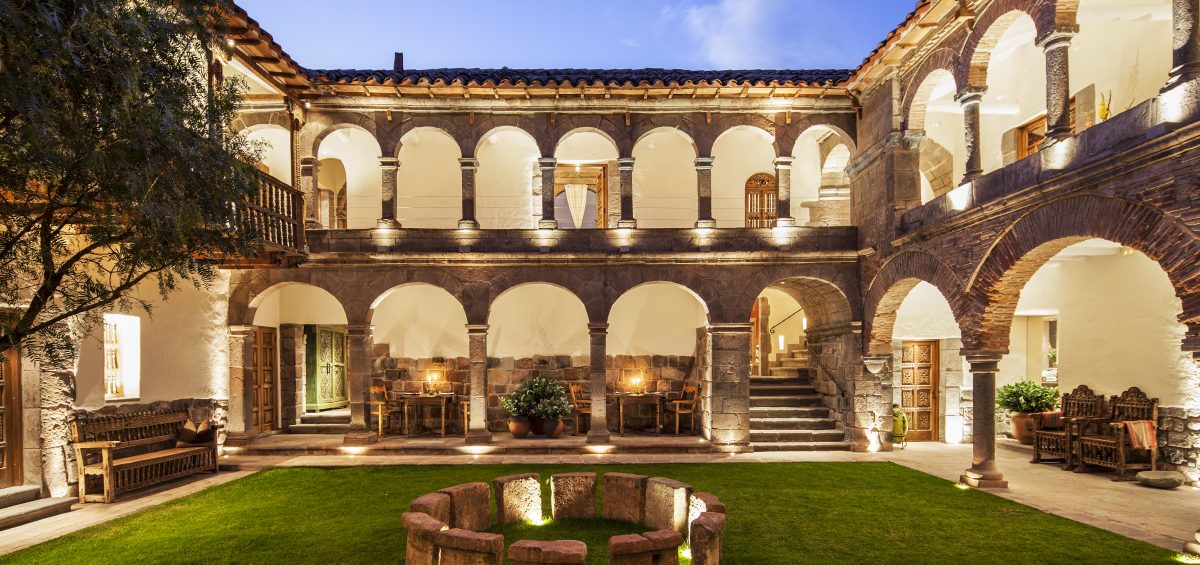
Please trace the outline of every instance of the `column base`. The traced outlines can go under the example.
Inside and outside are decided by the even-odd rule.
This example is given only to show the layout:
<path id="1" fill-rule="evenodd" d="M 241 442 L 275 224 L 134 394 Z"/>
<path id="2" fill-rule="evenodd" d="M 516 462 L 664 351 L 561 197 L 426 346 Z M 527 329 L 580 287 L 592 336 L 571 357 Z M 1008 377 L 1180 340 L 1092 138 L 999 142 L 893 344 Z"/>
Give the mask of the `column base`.
<path id="1" fill-rule="evenodd" d="M 344 436 L 343 443 L 344 446 L 363 446 L 373 444 L 378 440 L 378 435 L 373 432 L 363 431 L 361 432 L 356 432 L 348 433 Z"/>
<path id="2" fill-rule="evenodd" d="M 781 217 L 776 219 L 776 227 L 796 227 L 797 223 L 796 219 L 791 217 Z"/>
<path id="3" fill-rule="evenodd" d="M 458 221 L 458 229 L 473 229 L 471 230 L 479 229 L 479 223 L 474 220 L 464 220 L 466 219 Z"/>
<path id="4" fill-rule="evenodd" d="M 983 489 L 1008 489 L 1008 483 L 999 472 L 988 472 L 982 473 L 976 470 L 968 469 L 960 476 L 960 483 L 976 488 Z"/>
<path id="5" fill-rule="evenodd" d="M 308 230 L 323 229 L 323 227 L 317 220 L 313 219 L 305 219 L 305 229 Z"/>
<path id="6" fill-rule="evenodd" d="M 606 429 L 592 429 L 588 431 L 587 436 L 586 443 L 595 445 L 596 444 L 608 444 L 611 440 L 611 433 Z"/>
<path id="7" fill-rule="evenodd" d="M 469 445 L 491 444 L 492 440 L 492 434 L 486 430 L 469 430 L 466 436 L 465 443 Z"/>
<path id="8" fill-rule="evenodd" d="M 400 222 L 394 219 L 378 219 L 377 222 L 377 229 L 397 229 L 401 228 Z"/>
<path id="9" fill-rule="evenodd" d="M 746 443 L 715 444 L 713 447 L 714 451 L 721 453 L 753 453 L 753 448 L 748 442 Z"/>
<path id="10" fill-rule="evenodd" d="M 636 219 L 622 219 L 617 221 L 617 228 L 637 228 L 637 223 Z"/>
<path id="11" fill-rule="evenodd" d="M 538 229 L 558 229 L 558 224 L 557 220 L 538 220 Z"/>
<path id="12" fill-rule="evenodd" d="M 696 221 L 695 228 L 717 228 L 716 219 L 701 219 Z"/>

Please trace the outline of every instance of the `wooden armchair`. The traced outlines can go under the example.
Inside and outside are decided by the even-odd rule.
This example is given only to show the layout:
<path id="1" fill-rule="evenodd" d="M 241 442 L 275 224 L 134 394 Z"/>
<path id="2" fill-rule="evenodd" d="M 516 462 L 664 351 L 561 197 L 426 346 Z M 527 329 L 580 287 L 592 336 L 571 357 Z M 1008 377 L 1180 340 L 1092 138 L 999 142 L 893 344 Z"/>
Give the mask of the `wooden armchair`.
<path id="1" fill-rule="evenodd" d="M 1039 463 L 1045 461 L 1062 461 L 1064 469 L 1068 470 L 1076 466 L 1074 444 L 1077 436 L 1084 431 L 1087 425 L 1104 419 L 1104 396 L 1095 394 L 1087 385 L 1080 385 L 1071 392 L 1062 394 L 1061 412 L 1037 414 L 1035 419 L 1034 442 L 1034 455 L 1030 463 Z"/>
<path id="2" fill-rule="evenodd" d="M 391 432 L 391 422 L 393 414 L 400 414 L 402 423 L 404 422 L 404 403 L 395 398 L 387 385 L 386 381 L 377 380 L 372 385 L 370 391 L 372 411 L 377 418 L 377 434 L 380 438 L 384 435 L 385 423 L 387 431 Z"/>
<path id="3" fill-rule="evenodd" d="M 1153 431 L 1158 419 L 1158 398 L 1150 399 L 1138 387 L 1132 387 L 1119 396 L 1112 396 L 1109 401 L 1109 417 L 1095 434 L 1081 434 L 1078 439 L 1078 465 L 1075 472 L 1083 472 L 1088 464 L 1113 469 L 1118 473 L 1114 480 L 1134 480 L 1127 472 L 1133 470 L 1155 470 L 1157 465 L 1157 439 Z M 1134 437 L 1126 423 L 1152 421 L 1155 426 L 1148 426 L 1146 437 Z"/>
<path id="4" fill-rule="evenodd" d="M 685 383 L 682 388 L 682 393 L 680 398 L 667 400 L 666 405 L 666 412 L 674 412 L 675 420 L 675 435 L 679 435 L 681 416 L 688 415 L 689 432 L 695 433 L 695 417 L 699 394 L 699 390 L 697 386 Z"/>
<path id="5" fill-rule="evenodd" d="M 578 384 L 569 384 L 570 402 L 574 408 L 575 428 L 574 434 L 577 435 L 584 433 L 583 426 L 583 422 L 587 422 L 590 427 L 590 422 L 592 401 L 582 385 Z"/>

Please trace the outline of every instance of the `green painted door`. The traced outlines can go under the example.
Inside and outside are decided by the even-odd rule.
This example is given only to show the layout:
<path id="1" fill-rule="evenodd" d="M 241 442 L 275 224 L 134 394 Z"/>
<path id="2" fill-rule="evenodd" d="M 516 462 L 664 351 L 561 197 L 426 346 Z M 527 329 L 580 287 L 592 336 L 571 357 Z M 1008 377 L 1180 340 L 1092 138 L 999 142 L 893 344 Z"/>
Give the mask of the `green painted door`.
<path id="1" fill-rule="evenodd" d="M 346 332 L 341 328 L 322 326 L 305 326 L 306 344 L 306 411 L 317 411 L 344 407 L 349 405 L 346 378 Z"/>

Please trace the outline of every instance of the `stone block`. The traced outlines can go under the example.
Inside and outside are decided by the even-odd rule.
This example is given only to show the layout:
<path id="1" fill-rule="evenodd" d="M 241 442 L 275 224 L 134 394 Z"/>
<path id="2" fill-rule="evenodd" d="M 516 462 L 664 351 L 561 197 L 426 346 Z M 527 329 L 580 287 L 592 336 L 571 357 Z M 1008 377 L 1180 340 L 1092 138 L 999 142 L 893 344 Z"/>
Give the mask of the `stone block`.
<path id="1" fill-rule="evenodd" d="M 683 542 L 683 538 L 678 532 L 671 530 L 657 530 L 641 535 L 635 534 L 612 536 L 609 541 L 610 565 L 678 565 L 678 548 Z"/>
<path id="2" fill-rule="evenodd" d="M 422 512 L 407 512 L 402 517 L 402 522 L 407 532 L 405 563 L 413 565 L 438 565 L 437 534 L 446 528 L 446 524 Z"/>
<path id="3" fill-rule="evenodd" d="M 603 493 L 602 514 L 605 519 L 618 520 L 636 523 L 641 523 L 643 518 L 646 488 L 648 476 L 615 472 L 603 474 Z"/>
<path id="4" fill-rule="evenodd" d="M 443 523 L 448 524 L 451 522 L 451 500 L 448 495 L 440 493 L 427 493 L 413 500 L 410 504 L 410 511 L 424 513 Z"/>
<path id="5" fill-rule="evenodd" d="M 487 484 L 480 482 L 475 482 L 448 487 L 437 492 L 450 496 L 451 505 L 451 520 L 450 525 L 455 528 L 473 531 L 481 531 L 491 527 L 492 521 L 490 512 L 489 489 Z"/>
<path id="6" fill-rule="evenodd" d="M 661 477 L 654 477 L 647 480 L 646 487 L 643 524 L 648 527 L 661 530 L 666 529 L 673 530 L 681 535 L 687 535 L 688 520 L 692 490 L 691 486 L 675 480 Z"/>
<path id="7" fill-rule="evenodd" d="M 716 512 L 704 512 L 691 523 L 691 534 L 690 539 L 691 559 L 693 565 L 715 565 L 720 564 L 723 533 L 726 522 L 726 514 Z"/>
<path id="8" fill-rule="evenodd" d="M 595 515 L 595 509 L 597 474 L 589 472 L 553 474 L 551 480 L 551 494 L 552 516 L 555 520 L 571 518 L 586 519 L 593 519 Z"/>
<path id="9" fill-rule="evenodd" d="M 567 564 L 574 565 L 586 563 L 587 547 L 583 542 L 572 540 L 546 541 L 522 540 L 514 543 L 509 547 L 508 558 L 511 565 Z"/>
<path id="10" fill-rule="evenodd" d="M 437 547 L 440 553 L 439 565 L 503 565 L 504 537 L 498 534 L 478 532 L 455 528 L 438 532 L 436 538 Z"/>
<path id="11" fill-rule="evenodd" d="M 506 523 L 526 522 L 537 525 L 542 523 L 542 508 L 540 474 L 532 473 L 527 473 L 500 477 L 493 480 L 494 494 L 496 502 L 497 522 Z"/>

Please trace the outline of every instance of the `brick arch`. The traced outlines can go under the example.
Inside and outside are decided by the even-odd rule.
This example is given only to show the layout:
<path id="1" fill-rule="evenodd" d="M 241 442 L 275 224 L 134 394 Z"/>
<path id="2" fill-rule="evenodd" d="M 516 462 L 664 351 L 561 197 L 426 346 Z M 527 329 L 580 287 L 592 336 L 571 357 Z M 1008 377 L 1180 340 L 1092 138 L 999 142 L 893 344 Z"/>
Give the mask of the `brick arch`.
<path id="1" fill-rule="evenodd" d="M 1067 246 L 1092 238 L 1106 239 L 1140 251 L 1158 263 L 1168 277 L 1182 303 L 1182 311 L 1179 320 L 1190 328 L 1184 344 L 1190 347 L 1200 346 L 1200 284 L 1200 262 L 1196 261 L 1196 250 L 1200 248 L 1200 236 L 1159 211 L 1143 204 L 1103 196 L 1076 196 L 1055 201 L 1026 214 L 1005 230 L 980 262 L 968 283 L 961 326 L 971 331 L 964 331 L 964 345 L 972 349 L 1003 350 L 1007 348 L 1011 321 L 1022 289 L 1038 269 Z"/>
<path id="2" fill-rule="evenodd" d="M 496 287 L 488 302 L 487 313 L 484 319 L 486 323 L 491 323 L 490 318 L 493 307 L 504 295 L 516 289 L 527 286 L 542 285 L 553 287 L 565 291 L 573 297 L 582 305 L 583 305 L 588 318 L 588 323 L 606 322 L 606 319 L 598 319 L 592 309 L 588 307 L 588 302 L 584 300 L 578 292 L 574 289 L 561 283 L 567 281 L 527 280 L 502 287 Z M 470 312 L 468 312 L 468 320 L 471 320 Z"/>
<path id="3" fill-rule="evenodd" d="M 376 136 L 372 128 L 365 128 L 358 124 L 348 123 L 343 122 L 328 126 L 318 134 L 314 138 L 311 145 L 311 155 L 315 157 L 319 154 L 319 149 L 324 139 L 334 132 L 343 129 L 356 129 L 368 134 L 376 143 L 380 155 L 387 155 L 380 143 L 380 139 Z"/>
<path id="4" fill-rule="evenodd" d="M 697 133 L 694 137 L 701 156 L 711 156 L 713 146 L 720 137 L 732 129 L 742 126 L 757 128 L 769 134 L 772 140 L 772 145 L 775 146 L 775 124 L 771 118 L 758 114 L 714 114 L 712 123 L 698 129 Z M 778 150 L 776 146 L 776 153 L 778 156 Z"/>
<path id="5" fill-rule="evenodd" d="M 629 156 L 632 156 L 632 150 L 635 148 L 648 137 L 656 133 L 667 131 L 673 131 L 680 134 L 690 143 L 693 150 L 698 155 L 696 142 L 688 132 L 679 128 L 672 126 L 659 126 L 640 132 L 636 137 L 631 147 Z"/>
<path id="6" fill-rule="evenodd" d="M 438 130 L 456 141 L 459 148 L 460 156 L 471 156 L 469 152 L 475 148 L 471 142 L 472 138 L 469 128 L 465 127 L 465 120 L 456 120 L 454 116 L 449 116 L 437 114 L 433 115 L 419 114 L 421 115 L 406 116 L 402 123 L 392 131 L 387 144 L 394 149 L 390 156 L 398 157 L 405 137 L 414 130 L 423 128 Z"/>
<path id="7" fill-rule="evenodd" d="M 268 286 L 253 294 L 246 303 L 244 308 L 239 310 L 241 316 L 240 320 L 229 319 L 230 325 L 253 325 L 258 309 L 262 302 L 273 294 L 286 287 L 293 286 L 305 286 L 321 290 L 339 304 L 347 323 L 353 323 L 354 319 L 347 310 L 344 303 L 337 296 L 320 286 L 306 282 L 290 281 L 282 281 Z"/>
<path id="8" fill-rule="evenodd" d="M 605 289 L 606 283 L 600 278 L 590 277 L 582 273 L 550 266 L 537 266 L 497 273 L 487 284 L 486 310 L 490 311 L 492 305 L 498 297 L 511 289 L 525 284 L 540 283 L 560 287 L 572 293 L 584 306 L 591 323 L 603 323 L 607 318 L 607 312 L 610 301 Z M 475 311 L 481 304 L 464 301 L 467 307 L 469 320 L 478 315 L 479 311 Z M 484 312 L 483 319 L 487 318 L 488 313 Z"/>
<path id="9" fill-rule="evenodd" d="M 893 330 L 899 308 L 903 301 L 918 283 L 927 282 L 935 286 L 950 305 L 958 323 L 958 314 L 963 295 L 963 286 L 961 278 L 935 256 L 921 251 L 906 251 L 890 257 L 883 265 L 866 290 L 864 300 L 864 349 L 874 355 L 890 355 Z"/>
<path id="10" fill-rule="evenodd" d="M 924 104 L 928 102 L 928 95 L 933 85 L 929 83 L 928 79 L 939 71 L 949 72 L 956 85 L 956 93 L 958 84 L 955 71 L 961 55 L 958 50 L 950 46 L 944 46 L 936 50 L 923 60 L 905 87 L 901 110 L 905 125 L 903 129 L 912 130 L 924 130 L 925 112 Z"/>
<path id="11" fill-rule="evenodd" d="M 822 122 L 818 122 L 810 124 L 792 138 L 790 146 L 785 146 L 781 143 L 777 143 L 777 150 L 779 155 L 796 155 L 797 147 L 804 135 L 810 131 L 824 129 L 833 132 L 838 139 L 838 143 L 831 146 L 831 148 L 839 144 L 845 145 L 850 152 L 852 157 L 857 153 L 856 145 L 853 137 L 844 130 L 836 125 Z M 827 156 L 823 150 L 821 157 L 821 163 L 823 164 Z"/>
<path id="12" fill-rule="evenodd" d="M 460 296 L 456 295 L 440 285 L 422 281 L 407 281 L 391 287 L 381 293 L 373 300 L 369 309 L 366 315 L 366 323 L 371 324 L 373 320 L 376 309 L 386 300 L 392 295 L 400 291 L 405 288 L 409 288 L 423 286 L 435 288 L 450 296 L 466 316 L 466 309 L 461 301 Z"/>
<path id="13" fill-rule="evenodd" d="M 264 126 L 277 126 L 282 127 L 290 131 L 292 126 L 292 117 L 288 112 L 282 111 L 274 111 L 272 112 L 247 112 L 239 113 L 233 122 L 232 129 L 235 131 L 240 132 Z"/>
<path id="14" fill-rule="evenodd" d="M 737 304 L 742 312 L 741 321 L 747 320 L 753 307 L 753 302 L 762 291 L 771 288 L 784 292 L 797 301 L 808 317 L 810 330 L 850 323 L 858 319 L 854 306 L 844 289 L 831 281 L 816 277 L 803 275 L 763 281 L 759 276 L 743 283 L 750 290 L 758 289 L 750 300 Z"/>
<path id="15" fill-rule="evenodd" d="M 319 115 L 305 124 L 300 133 L 300 147 L 309 151 L 308 156 L 316 156 L 323 140 L 332 133 L 346 127 L 362 130 L 376 140 L 381 155 L 388 155 L 380 138 L 376 121 L 369 115 L 357 112 L 338 112 L 333 114 Z"/>
<path id="16" fill-rule="evenodd" d="M 522 134 L 540 148 L 541 144 L 535 136 L 528 131 L 517 126 L 509 125 L 498 125 L 483 132 L 474 140 L 475 144 L 469 147 L 462 148 L 463 156 L 471 156 L 478 157 L 480 148 L 488 137 L 497 132 L 510 131 Z"/>
<path id="17" fill-rule="evenodd" d="M 955 80 L 960 89 L 973 88 L 986 88 L 988 67 L 992 51 L 1005 31 L 1016 21 L 1023 16 L 1028 16 L 1033 20 L 1036 30 L 1036 37 L 1040 37 L 1053 29 L 1053 5 L 1047 3 L 1053 0 L 998 0 L 986 8 L 976 19 L 974 28 L 958 61 L 955 71 Z M 1048 12 L 1050 21 L 1046 22 Z"/>
<path id="18" fill-rule="evenodd" d="M 629 286 L 618 292 L 613 292 L 613 298 L 607 301 L 606 315 L 605 320 L 610 320 L 612 315 L 612 307 L 623 297 L 635 289 L 650 285 L 661 285 L 668 286 L 686 293 L 698 302 L 701 306 L 707 319 L 710 314 L 710 310 L 708 300 L 697 291 L 685 284 L 660 278 L 640 282 Z"/>
<path id="19" fill-rule="evenodd" d="M 576 115 L 560 116 L 554 127 L 549 133 L 554 139 L 552 152 L 543 156 L 552 156 L 559 145 L 568 135 L 577 131 L 592 131 L 600 134 L 607 138 L 617 150 L 618 157 L 629 154 L 632 146 L 627 130 L 624 124 L 624 117 L 619 115 L 603 114 L 601 115 Z"/>
<path id="20" fill-rule="evenodd" d="M 490 114 L 476 116 L 475 124 L 471 127 L 469 135 L 465 136 L 462 142 L 464 156 L 476 156 L 479 147 L 493 131 L 503 127 L 511 128 L 525 133 L 534 141 L 538 148 L 540 156 L 552 155 L 557 138 L 553 134 L 553 129 L 549 123 L 549 119 L 545 116 L 526 114 L 505 114 L 501 115 Z"/>
<path id="21" fill-rule="evenodd" d="M 601 129 L 588 126 L 578 126 L 565 131 L 559 136 L 554 148 L 554 152 L 551 156 L 556 155 L 563 142 L 569 137 L 575 134 L 582 133 L 593 133 L 599 135 L 607 141 L 613 148 L 616 152 L 618 157 L 630 151 L 623 150 L 621 145 L 616 138 L 613 137 L 610 132 Z"/>
<path id="22" fill-rule="evenodd" d="M 611 314 L 611 309 L 618 299 L 633 289 L 647 284 L 664 283 L 684 289 L 702 303 L 706 314 L 712 317 L 714 309 L 718 308 L 723 298 L 722 293 L 697 272 L 680 270 L 660 271 L 639 270 L 625 273 L 620 277 L 607 281 L 604 290 L 605 294 L 603 319 L 607 320 Z"/>
<path id="23" fill-rule="evenodd" d="M 703 115 L 687 114 L 645 114 L 632 116 L 631 125 L 628 131 L 628 137 L 631 143 L 630 150 L 647 135 L 655 130 L 666 128 L 676 129 L 688 137 L 699 155 L 700 146 L 697 141 L 697 131 L 704 119 Z M 621 157 L 629 157 L 631 153 Z"/>

